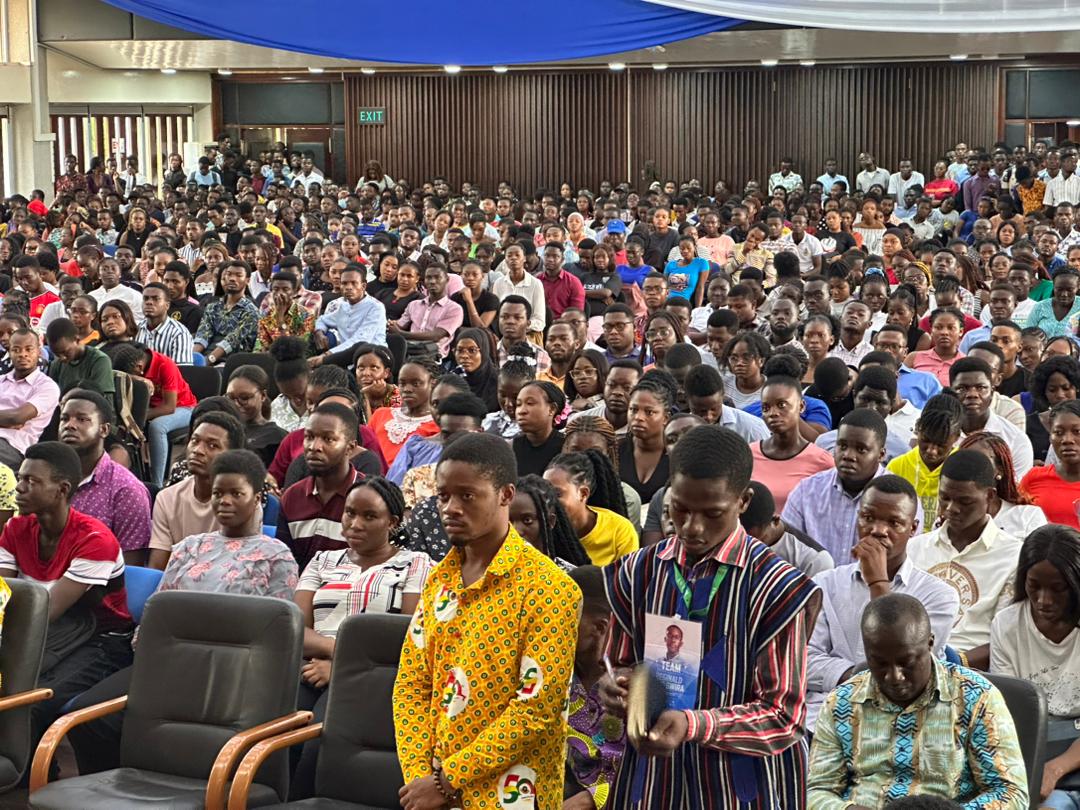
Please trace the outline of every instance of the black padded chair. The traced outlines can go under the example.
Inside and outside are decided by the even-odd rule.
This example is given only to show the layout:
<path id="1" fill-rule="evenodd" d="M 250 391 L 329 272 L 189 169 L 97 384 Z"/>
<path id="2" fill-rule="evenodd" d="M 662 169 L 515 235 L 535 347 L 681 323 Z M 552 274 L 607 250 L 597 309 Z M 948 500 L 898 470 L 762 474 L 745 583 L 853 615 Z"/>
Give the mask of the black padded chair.
<path id="1" fill-rule="evenodd" d="M 322 736 L 316 770 L 316 798 L 273 805 L 274 810 L 289 808 L 316 810 L 388 810 L 401 807 L 397 796 L 404 782 L 396 754 L 392 695 L 401 648 L 411 617 L 384 614 L 358 614 L 345 619 L 338 631 L 325 722 L 279 735 L 255 745 L 238 767 L 229 798 L 228 810 L 241 810 L 249 806 L 248 787 L 266 759 L 288 747 Z"/>
<path id="2" fill-rule="evenodd" d="M 7 791 L 17 786 L 31 760 L 32 748 L 30 717 L 32 704 L 52 698 L 52 689 L 35 689 L 39 677 L 48 625 L 48 592 L 40 585 L 25 580 L 7 579 L 12 595 L 4 613 L 3 642 L 0 646 L 0 672 L 2 676 L 2 695 L 0 699 L 0 791 Z"/>
<path id="3" fill-rule="evenodd" d="M 200 401 L 208 397 L 220 395 L 222 388 L 222 372 L 217 366 L 198 366 L 180 365 L 179 368 L 181 375 L 188 384 L 196 400 Z"/>
<path id="4" fill-rule="evenodd" d="M 1039 793 L 1046 756 L 1046 730 L 1048 714 L 1046 697 L 1042 689 L 1028 681 L 997 674 L 980 673 L 990 681 L 1002 694 L 1013 719 L 1027 774 L 1029 793 L 1032 799 L 1031 808 L 1040 807 Z"/>
<path id="5" fill-rule="evenodd" d="M 35 754 L 30 777 L 30 807 L 54 810 L 134 810 L 151 806 L 168 806 L 171 810 L 224 809 L 228 782 L 238 759 L 256 742 L 310 722 L 311 712 L 295 712 L 304 624 L 298 607 L 281 599 L 187 591 L 165 591 L 147 601 L 137 645 L 128 695 L 62 716 L 47 731 Z M 50 763 L 61 740 L 71 727 L 124 709 L 119 768 L 46 784 Z M 287 797 L 288 765 L 284 752 L 264 766 L 251 792 L 249 807 L 259 807 L 278 802 Z"/>
<path id="6" fill-rule="evenodd" d="M 400 370 L 405 361 L 408 350 L 408 341 L 400 335 L 395 334 L 387 335 L 387 347 L 393 356 L 395 364 L 395 372 Z"/>
<path id="7" fill-rule="evenodd" d="M 236 353 L 228 356 L 223 364 L 220 393 L 224 395 L 228 380 L 235 369 L 244 365 L 256 365 L 265 370 L 269 378 L 269 385 L 268 392 L 271 400 L 277 397 L 279 393 L 274 379 L 276 360 L 267 353 Z"/>

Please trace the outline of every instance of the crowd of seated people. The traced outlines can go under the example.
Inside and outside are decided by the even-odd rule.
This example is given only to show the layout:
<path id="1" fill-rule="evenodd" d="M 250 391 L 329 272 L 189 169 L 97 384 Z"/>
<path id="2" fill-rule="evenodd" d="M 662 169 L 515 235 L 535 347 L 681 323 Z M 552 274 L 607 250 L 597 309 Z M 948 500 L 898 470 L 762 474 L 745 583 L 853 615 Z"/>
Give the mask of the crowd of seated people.
<path id="1" fill-rule="evenodd" d="M 50 589 L 49 631 L 40 683 L 54 694 L 32 710 L 35 740 L 61 713 L 125 694 L 139 641 L 124 589 L 128 565 L 163 571 L 159 588 L 260 595 L 295 601 L 306 619 L 298 706 L 325 717 L 338 626 L 354 613 L 411 614 L 393 700 L 405 809 L 506 806 L 510 796 L 532 796 L 538 808 L 677 808 L 1080 807 L 1080 691 L 1080 193 L 1076 143 L 947 147 L 925 174 L 903 159 L 892 173 L 863 152 L 845 177 L 835 159 L 805 179 L 786 157 L 766 179 L 703 188 L 698 181 L 533 190 L 393 179 L 373 160 L 355 187 L 338 185 L 283 143 L 224 173 L 213 167 L 232 147 L 215 150 L 189 175 L 177 154 L 159 183 L 90 184 L 72 157 L 54 189 L 7 197 L 0 212 L 0 575 L 32 579 Z M 1046 692 L 1055 747 L 1039 784 L 1027 784 L 1022 739 L 994 677 L 1023 679 Z M 71 736 L 81 773 L 116 767 L 122 714 L 85 724 Z M 292 798 L 314 795 L 318 741 L 293 755 Z"/>

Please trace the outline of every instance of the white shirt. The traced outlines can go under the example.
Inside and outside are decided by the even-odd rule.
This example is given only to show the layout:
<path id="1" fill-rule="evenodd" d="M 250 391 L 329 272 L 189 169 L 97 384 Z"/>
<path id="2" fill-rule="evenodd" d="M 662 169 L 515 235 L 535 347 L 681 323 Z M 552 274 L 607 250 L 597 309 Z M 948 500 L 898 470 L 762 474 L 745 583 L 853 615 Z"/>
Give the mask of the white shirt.
<path id="1" fill-rule="evenodd" d="M 1018 538 L 1025 538 L 1034 530 L 1049 523 L 1040 506 L 1019 504 L 1003 501 L 999 510 L 994 517 L 994 521 L 1005 533 Z"/>
<path id="2" fill-rule="evenodd" d="M 1075 717 L 1080 715 L 1080 629 L 1075 628 L 1059 643 L 1054 643 L 1038 630 L 1032 617 L 1030 603 L 1026 601 L 1008 606 L 994 618 L 991 631 L 991 649 L 990 672 L 1024 679 L 1042 688 L 1047 696 L 1049 714 L 1061 717 Z"/>
<path id="3" fill-rule="evenodd" d="M 994 413 L 1013 425 L 1026 434 L 1026 413 L 1022 405 L 1010 398 L 1006 397 L 995 391 L 992 397 L 992 403 L 991 408 Z"/>
<path id="4" fill-rule="evenodd" d="M 34 330 L 41 334 L 44 334 L 49 324 L 56 318 L 68 318 L 66 307 L 62 301 L 54 301 L 46 306 L 43 310 L 37 326 Z"/>
<path id="5" fill-rule="evenodd" d="M 996 614 L 1010 604 L 1013 596 L 1013 582 L 1022 540 L 1004 533 L 993 520 L 987 520 L 982 535 L 959 553 L 947 538 L 947 523 L 934 530 L 910 539 L 907 550 L 908 556 L 917 567 L 937 577 L 952 587 L 959 595 L 960 613 L 951 635 L 951 645 L 959 650 L 965 651 L 989 642 L 991 622 Z"/>
<path id="6" fill-rule="evenodd" d="M 1036 303 L 1033 299 L 1028 298 L 1023 301 L 1017 302 L 1016 306 L 1010 316 L 1010 320 L 1021 325 L 1025 323 Z M 984 324 L 989 325 L 991 320 L 990 307 L 988 306 L 982 309 L 979 316 L 979 320 Z"/>
<path id="7" fill-rule="evenodd" d="M 99 310 L 104 303 L 113 300 L 118 300 L 123 302 L 131 308 L 137 324 L 144 320 L 142 294 L 130 287 L 120 284 L 110 290 L 100 287 L 92 291 L 88 294 L 97 301 Z"/>
<path id="8" fill-rule="evenodd" d="M 1075 172 L 1065 179 L 1064 172 L 1059 172 L 1058 176 L 1046 182 L 1046 190 L 1044 196 L 1044 205 L 1053 206 L 1063 202 L 1068 202 L 1074 205 L 1080 204 L 1080 175 Z"/>
<path id="9" fill-rule="evenodd" d="M 982 430 L 998 434 L 1009 446 L 1018 483 L 1033 466 L 1033 450 L 1031 442 L 1025 432 L 996 413 L 991 411 L 988 416 L 988 421 Z"/>
<path id="10" fill-rule="evenodd" d="M 903 178 L 900 172 L 893 173 L 890 177 L 887 193 L 895 198 L 902 203 L 905 191 L 912 186 L 917 185 L 925 188 L 925 178 L 920 172 L 913 171 L 907 181 Z"/>
<path id="11" fill-rule="evenodd" d="M 781 239 L 789 251 L 795 253 L 799 259 L 800 273 L 805 276 L 813 271 L 813 257 L 822 255 L 824 251 L 820 241 L 813 235 L 804 232 L 802 240 L 796 243 L 790 234 Z"/>
<path id="12" fill-rule="evenodd" d="M 546 321 L 546 300 L 543 286 L 540 280 L 526 271 L 521 281 L 517 282 L 512 281 L 508 275 L 493 284 L 492 293 L 501 301 L 509 295 L 520 295 L 530 302 L 532 312 L 529 324 L 529 331 L 543 332 Z"/>
<path id="13" fill-rule="evenodd" d="M 895 432 L 907 438 L 909 441 L 913 435 L 915 424 L 921 414 L 921 410 L 917 408 L 909 401 L 905 401 L 905 404 L 897 411 L 889 415 L 885 420 L 887 428 L 891 432 Z"/>
<path id="14" fill-rule="evenodd" d="M 301 172 L 295 175 L 291 182 L 292 188 L 299 184 L 304 188 L 305 192 L 309 191 L 311 185 L 317 183 L 321 186 L 325 184 L 325 179 L 323 175 L 314 169 L 308 176 Z"/>
<path id="15" fill-rule="evenodd" d="M 882 167 L 878 167 L 872 172 L 865 170 L 861 171 L 856 178 L 856 185 L 857 189 L 865 193 L 875 184 L 887 189 L 889 185 L 891 177 L 888 171 Z"/>

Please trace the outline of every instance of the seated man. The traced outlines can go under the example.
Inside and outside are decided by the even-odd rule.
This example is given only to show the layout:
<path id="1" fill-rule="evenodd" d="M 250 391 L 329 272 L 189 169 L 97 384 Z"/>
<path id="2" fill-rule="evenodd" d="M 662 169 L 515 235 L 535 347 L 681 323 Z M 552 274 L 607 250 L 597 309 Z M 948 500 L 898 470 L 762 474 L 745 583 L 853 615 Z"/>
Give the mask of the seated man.
<path id="1" fill-rule="evenodd" d="M 334 364 L 347 365 L 352 357 L 352 351 L 359 343 L 369 343 L 381 346 L 386 346 L 386 317 L 384 305 L 372 296 L 366 295 L 366 271 L 360 265 L 349 264 L 341 272 L 341 299 L 338 306 L 332 311 L 319 317 L 316 322 L 314 337 L 315 346 L 323 353 L 309 358 L 309 365 L 315 368 L 333 357 Z"/>
<path id="2" fill-rule="evenodd" d="M 214 460 L 227 450 L 244 449 L 246 440 L 243 425 L 232 415 L 218 411 L 202 413 L 194 423 L 186 448 L 187 469 L 191 476 L 160 491 L 154 501 L 150 544 L 149 567 L 165 570 L 174 545 L 192 535 L 215 531 L 220 528 L 213 510 L 210 468 Z"/>
<path id="3" fill-rule="evenodd" d="M 232 260 L 222 267 L 219 285 L 224 294 L 207 304 L 194 338 L 194 351 L 204 355 L 209 365 L 213 365 L 221 361 L 230 354 L 249 352 L 254 348 L 257 335 L 258 308 L 246 294 L 251 269 L 243 260 Z"/>
<path id="4" fill-rule="evenodd" d="M 941 390 L 941 384 L 934 375 L 913 369 L 903 364 L 908 353 L 907 330 L 903 327 L 892 324 L 886 324 L 874 335 L 873 344 L 875 350 L 889 353 L 893 356 L 898 366 L 898 394 L 919 409 L 924 407 L 927 401 Z"/>
<path id="5" fill-rule="evenodd" d="M 73 508 L 100 521 L 112 531 L 124 553 L 125 563 L 145 566 L 150 535 L 151 504 L 146 486 L 129 470 L 113 460 L 105 450 L 105 443 L 114 420 L 113 409 L 107 400 L 97 392 L 84 389 L 74 389 L 66 395 L 62 404 L 58 431 L 60 441 L 78 452 L 83 477 L 72 498 Z"/>
<path id="6" fill-rule="evenodd" d="M 912 432 L 905 422 L 894 420 L 893 414 L 909 404 L 897 396 L 897 376 L 895 371 L 880 365 L 871 365 L 860 370 L 854 384 L 853 390 L 855 407 L 876 410 L 885 420 L 887 431 L 885 447 L 885 463 L 909 451 L 912 446 Z M 832 430 L 822 434 L 814 441 L 817 446 L 831 452 L 836 444 L 838 430 Z M 914 415 L 916 419 L 919 412 L 915 411 Z M 914 418 L 910 424 L 913 428 Z"/>
<path id="7" fill-rule="evenodd" d="M 907 556 L 908 542 L 917 529 L 918 500 L 913 485 L 896 475 L 884 475 L 871 481 L 864 492 L 858 513 L 857 536 L 851 555 L 857 560 L 818 574 L 813 578 L 824 592 L 824 601 L 810 640 L 807 665 L 807 727 L 812 730 L 827 694 L 850 677 L 862 667 L 866 657 L 858 620 L 867 604 L 889 593 L 905 593 L 919 599 L 927 611 L 934 634 L 934 655 L 942 656 L 959 609 L 959 600 L 954 590 L 937 578 L 915 567 Z"/>
<path id="8" fill-rule="evenodd" d="M 402 317 L 387 324 L 387 333 L 400 335 L 412 343 L 426 344 L 441 358 L 446 357 L 451 338 L 463 323 L 464 313 L 461 307 L 446 295 L 448 278 L 446 270 L 442 265 L 432 264 L 424 272 L 424 285 L 428 297 L 409 302 Z"/>
<path id="9" fill-rule="evenodd" d="M 73 388 L 83 388 L 96 391 L 111 398 L 115 391 L 112 363 L 107 355 L 98 348 L 81 343 L 74 323 L 66 318 L 59 318 L 50 323 L 46 331 L 46 341 L 55 358 L 49 366 L 49 375 L 56 383 L 62 395 Z"/>
<path id="10" fill-rule="evenodd" d="M 913 793 L 956 800 L 965 808 L 994 808 L 998 810 L 1025 810 L 1029 806 L 1026 774 L 1013 721 L 1001 693 L 983 677 L 968 669 L 935 659 L 934 638 L 929 617 L 917 597 L 893 592 L 871 601 L 862 615 L 861 632 L 869 670 L 840 685 L 827 698 L 818 719 L 810 756 L 807 801 L 812 810 L 866 810 Z"/>
<path id="11" fill-rule="evenodd" d="M 167 288 L 163 284 L 154 282 L 146 285 L 142 292 L 142 305 L 145 318 L 136 336 L 136 340 L 154 351 L 158 352 L 173 360 L 177 365 L 190 365 L 193 361 L 193 336 L 183 325 L 181 321 L 169 317 L 170 306 Z"/>
<path id="12" fill-rule="evenodd" d="M 956 450 L 941 466 L 938 517 L 942 524 L 933 530 L 912 539 L 907 551 L 915 566 L 940 578 L 959 592 L 960 614 L 951 632 L 950 643 L 973 668 L 988 670 L 990 630 L 993 617 L 1013 601 L 1013 586 L 1022 540 L 1007 534 L 1000 529 L 988 510 L 996 495 L 996 471 L 994 463 L 979 450 Z"/>
<path id="13" fill-rule="evenodd" d="M 107 301 L 116 300 L 122 301 L 128 305 L 134 315 L 137 323 L 144 319 L 142 296 L 140 292 L 121 283 L 121 273 L 119 264 L 112 258 L 107 257 L 100 262 L 99 269 L 101 286 L 90 291 L 89 295 L 97 300 L 99 307 Z"/>
<path id="14" fill-rule="evenodd" d="M 32 708 L 33 739 L 35 744 L 68 700 L 131 662 L 132 623 L 126 604 L 123 555 L 116 537 L 101 522 L 72 508 L 71 499 L 83 474 L 77 452 L 58 442 L 42 442 L 28 448 L 18 473 L 16 499 L 20 514 L 10 519 L 0 534 L 0 576 L 25 578 L 44 586 L 49 592 L 49 629 L 38 687 L 53 689 L 53 697 Z"/>
<path id="15" fill-rule="evenodd" d="M 748 444 L 768 438 L 770 434 L 767 427 L 761 418 L 736 408 L 724 405 L 724 384 L 722 376 L 716 368 L 703 364 L 695 365 L 687 374 L 683 382 L 687 407 L 690 413 L 700 417 L 708 424 L 718 424 L 734 431 L 744 438 Z"/>
<path id="16" fill-rule="evenodd" d="M 38 335 L 30 329 L 22 328 L 14 331 L 9 339 L 8 357 L 12 367 L 10 372 L 0 376 L 0 462 L 17 472 L 21 464 L 23 455 L 27 448 L 34 444 L 51 421 L 59 399 L 59 388 L 51 378 L 39 370 L 41 347 Z"/>
<path id="17" fill-rule="evenodd" d="M 748 535 L 770 547 L 773 552 L 810 577 L 832 568 L 834 564 L 828 552 L 814 540 L 805 534 L 788 526 L 775 510 L 775 500 L 767 486 L 759 482 L 751 481 L 750 486 L 753 493 L 747 506 L 740 516 L 740 522 Z"/>

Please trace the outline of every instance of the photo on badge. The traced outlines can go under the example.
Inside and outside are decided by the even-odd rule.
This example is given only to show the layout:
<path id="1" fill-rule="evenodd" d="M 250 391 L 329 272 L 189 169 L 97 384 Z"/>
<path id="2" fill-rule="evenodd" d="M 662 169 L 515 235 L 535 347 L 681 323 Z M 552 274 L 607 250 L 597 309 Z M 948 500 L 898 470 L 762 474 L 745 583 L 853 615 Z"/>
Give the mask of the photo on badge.
<path id="1" fill-rule="evenodd" d="M 701 664 L 702 632 L 701 623 L 665 616 L 646 614 L 644 657 L 655 675 L 664 684 L 668 698 L 668 709 L 694 709 L 696 704 L 698 676 Z"/>

